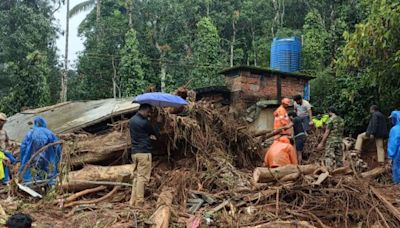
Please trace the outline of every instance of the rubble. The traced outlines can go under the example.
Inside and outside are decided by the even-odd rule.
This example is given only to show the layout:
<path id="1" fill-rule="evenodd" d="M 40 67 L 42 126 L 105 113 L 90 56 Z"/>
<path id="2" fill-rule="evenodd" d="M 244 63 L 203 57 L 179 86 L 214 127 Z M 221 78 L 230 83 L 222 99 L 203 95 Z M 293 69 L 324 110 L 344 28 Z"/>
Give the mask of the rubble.
<path id="1" fill-rule="evenodd" d="M 63 144 L 62 180 L 56 190 L 56 194 L 50 192 L 42 200 L 22 198 L 24 202 L 17 205 L 32 205 L 19 210 L 30 212 L 34 218 L 41 219 L 46 215 L 50 218 L 56 214 L 57 218 L 64 221 L 64 226 L 101 227 L 139 227 L 146 224 L 152 227 L 196 227 L 203 226 L 230 227 L 349 227 L 359 225 L 369 227 L 376 225 L 390 227 L 400 227 L 400 213 L 386 193 L 385 186 L 375 181 L 377 177 L 385 176 L 388 172 L 389 167 L 379 167 L 367 171 L 350 158 L 355 157 L 354 152 L 348 152 L 346 158 L 349 165 L 328 173 L 320 162 L 323 154 L 315 149 L 320 139 L 321 134 L 310 134 L 305 152 L 305 160 L 301 166 L 290 166 L 273 169 L 261 167 L 264 149 L 260 147 L 262 138 L 254 137 L 254 133 L 247 130 L 246 123 L 236 119 L 227 106 L 201 101 L 188 106 L 184 116 L 161 112 L 164 118 L 161 137 L 156 147 L 151 180 L 146 189 L 146 201 L 142 208 L 130 207 L 128 202 L 130 197 L 132 167 L 128 158 L 130 143 L 126 119 L 107 127 L 109 129 L 91 135 L 85 132 L 62 134 Z M 3 207 L 7 214 L 11 214 L 17 208 L 13 207 Z M 57 211 L 52 214 L 49 209 Z"/>

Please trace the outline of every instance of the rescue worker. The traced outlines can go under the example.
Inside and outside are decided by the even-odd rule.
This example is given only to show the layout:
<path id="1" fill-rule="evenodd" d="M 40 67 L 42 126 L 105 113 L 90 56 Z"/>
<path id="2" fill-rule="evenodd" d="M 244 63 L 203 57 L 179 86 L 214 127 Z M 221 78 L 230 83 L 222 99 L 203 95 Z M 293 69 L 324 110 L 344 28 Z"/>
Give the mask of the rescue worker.
<path id="1" fill-rule="evenodd" d="M 399 184 L 400 182 L 400 111 L 393 111 L 390 117 L 392 121 L 393 125 L 393 126 L 390 131 L 389 135 L 388 146 L 388 157 L 391 161 L 392 167 L 392 178 L 394 183 Z"/>
<path id="2" fill-rule="evenodd" d="M 372 105 L 370 109 L 371 116 L 368 127 L 366 132 L 358 135 L 357 140 L 355 145 L 355 149 L 361 152 L 364 140 L 370 139 L 374 139 L 376 144 L 378 163 L 383 164 L 385 160 L 385 156 L 384 141 L 388 136 L 388 130 L 387 125 L 386 118 L 379 110 L 378 106 Z"/>
<path id="3" fill-rule="evenodd" d="M 129 125 L 132 147 L 132 152 L 131 157 L 132 157 L 134 177 L 131 195 L 130 204 L 132 206 L 141 206 L 144 202 L 144 186 L 150 179 L 151 172 L 152 166 L 152 138 L 155 139 L 159 136 L 159 126 L 153 128 L 149 120 L 152 112 L 152 106 L 148 104 L 141 104 L 138 111 L 129 121 Z M 160 116 L 156 119 L 159 124 L 161 120 Z"/>
<path id="4" fill-rule="evenodd" d="M 333 107 L 328 108 L 328 114 L 330 115 L 330 119 L 328 120 L 325 132 L 321 141 L 317 148 L 318 150 L 322 150 L 326 143 L 325 151 L 324 160 L 325 165 L 329 168 L 332 169 L 343 166 L 343 155 L 342 142 L 344 131 L 344 121 L 341 117 L 337 115 L 337 110 Z"/>
<path id="5" fill-rule="evenodd" d="M 265 155 L 264 160 L 265 167 L 266 166 L 270 168 L 274 168 L 292 164 L 297 166 L 298 162 L 297 157 L 295 149 L 291 143 L 289 138 L 286 136 L 282 136 L 278 138 L 274 141 L 274 142 L 270 147 Z"/>
<path id="6" fill-rule="evenodd" d="M 6 131 L 3 128 L 7 120 L 7 116 L 3 113 L 0 113 L 0 149 L 5 150 L 7 150 L 8 145 L 9 141 L 9 138 Z"/>
<path id="7" fill-rule="evenodd" d="M 298 159 L 298 163 L 300 164 L 302 160 L 302 155 L 306 139 L 307 136 L 303 126 L 302 118 L 298 117 L 296 113 L 296 112 L 293 112 L 293 111 L 288 114 L 293 124 L 293 132 L 295 145 Z"/>
<path id="8" fill-rule="evenodd" d="M 301 95 L 297 95 L 293 97 L 294 101 L 294 109 L 297 114 L 297 116 L 301 118 L 304 130 L 307 131 L 308 131 L 310 125 L 313 125 L 312 117 L 313 119 L 312 112 L 312 107 L 310 103 L 306 100 L 303 99 Z"/>
<path id="9" fill-rule="evenodd" d="M 291 102 L 289 98 L 284 98 L 281 100 L 281 104 L 274 112 L 274 130 L 283 129 L 284 129 L 281 133 L 281 135 L 285 135 L 289 136 L 291 135 L 290 126 L 291 128 L 291 123 L 290 119 L 288 115 L 288 110 Z"/>
<path id="10" fill-rule="evenodd" d="M 61 156 L 61 145 L 59 144 L 51 146 L 31 160 L 32 157 L 42 148 L 50 144 L 58 142 L 59 140 L 55 134 L 47 128 L 46 120 L 42 117 L 39 116 L 34 118 L 32 129 L 27 133 L 21 144 L 20 151 L 20 157 L 21 165 L 19 171 L 19 175 L 22 175 L 23 182 L 29 182 L 39 180 L 47 180 L 50 186 L 54 186 L 59 171 L 58 167 Z M 35 172 L 35 177 L 31 174 Z"/>

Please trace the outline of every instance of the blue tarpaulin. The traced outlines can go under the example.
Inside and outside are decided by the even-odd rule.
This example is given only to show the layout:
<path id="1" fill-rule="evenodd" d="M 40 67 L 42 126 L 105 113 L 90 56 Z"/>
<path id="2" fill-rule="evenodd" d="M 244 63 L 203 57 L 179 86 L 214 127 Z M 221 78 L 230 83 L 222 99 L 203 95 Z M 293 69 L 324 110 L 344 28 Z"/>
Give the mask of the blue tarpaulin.
<path id="1" fill-rule="evenodd" d="M 152 92 L 154 93 L 145 93 L 136 97 L 133 102 L 135 103 L 144 104 L 149 104 L 156 107 L 180 107 L 188 104 L 188 102 L 182 98 L 178 96 L 166 93 L 156 92 Z"/>

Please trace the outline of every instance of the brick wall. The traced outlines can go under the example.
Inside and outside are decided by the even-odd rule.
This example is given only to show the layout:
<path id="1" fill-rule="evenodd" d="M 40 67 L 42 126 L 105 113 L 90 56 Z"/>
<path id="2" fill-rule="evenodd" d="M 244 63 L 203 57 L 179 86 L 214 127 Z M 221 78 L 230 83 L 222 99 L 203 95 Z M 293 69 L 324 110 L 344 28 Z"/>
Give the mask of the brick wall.
<path id="1" fill-rule="evenodd" d="M 230 91 L 235 93 L 240 91 L 241 97 L 253 97 L 258 99 L 256 100 L 264 99 L 273 100 L 277 99 L 278 94 L 277 81 L 279 76 L 281 79 L 281 96 L 291 98 L 298 94 L 304 95 L 304 86 L 307 82 L 307 80 L 293 77 L 288 77 L 271 74 L 263 75 L 257 74 L 253 74 L 247 71 L 243 71 L 238 74 L 241 76 L 231 77 L 225 77 L 226 84 Z"/>
<path id="2" fill-rule="evenodd" d="M 281 77 L 281 89 L 282 97 L 286 97 L 291 98 L 296 95 L 299 94 L 303 96 L 304 94 L 304 86 L 307 82 L 308 81 L 304 79 L 300 79 L 292 77 Z"/>

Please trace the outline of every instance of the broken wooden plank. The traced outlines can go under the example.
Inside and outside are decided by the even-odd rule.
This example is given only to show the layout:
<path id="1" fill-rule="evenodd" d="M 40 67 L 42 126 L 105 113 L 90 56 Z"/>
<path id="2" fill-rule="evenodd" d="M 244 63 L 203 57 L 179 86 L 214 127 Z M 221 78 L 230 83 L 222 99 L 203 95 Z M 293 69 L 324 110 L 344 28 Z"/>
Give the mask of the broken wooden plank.
<path id="1" fill-rule="evenodd" d="M 318 179 L 312 184 L 315 185 L 321 185 L 322 182 L 326 180 L 329 176 L 329 172 L 323 172 L 325 173 L 321 173 L 318 177 Z"/>
<path id="2" fill-rule="evenodd" d="M 230 201 L 229 199 L 224 201 L 216 207 L 207 212 L 207 214 L 211 215 L 217 212 L 222 209 L 231 202 Z"/>

